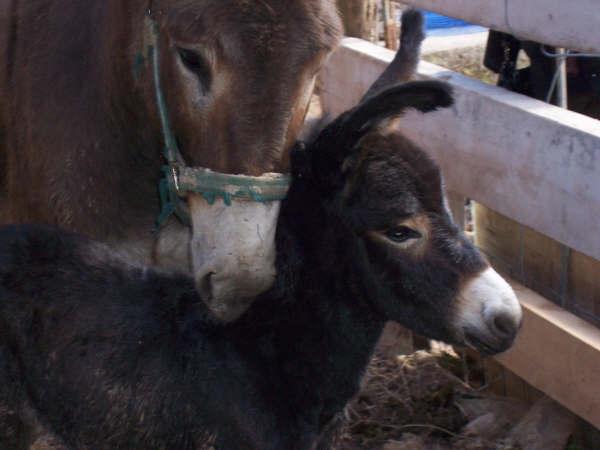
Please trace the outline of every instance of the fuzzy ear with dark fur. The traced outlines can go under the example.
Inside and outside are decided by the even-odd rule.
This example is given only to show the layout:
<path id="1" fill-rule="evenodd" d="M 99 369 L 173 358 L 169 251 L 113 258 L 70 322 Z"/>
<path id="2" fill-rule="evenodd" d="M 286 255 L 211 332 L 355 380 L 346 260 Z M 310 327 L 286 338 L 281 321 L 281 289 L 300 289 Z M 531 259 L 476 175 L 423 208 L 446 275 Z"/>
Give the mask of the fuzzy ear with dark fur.
<path id="1" fill-rule="evenodd" d="M 311 177 L 324 188 L 335 189 L 337 183 L 342 181 L 342 166 L 347 157 L 352 155 L 362 137 L 388 120 L 397 117 L 408 109 L 415 109 L 424 113 L 453 105 L 452 89 L 447 83 L 436 81 L 414 81 L 390 88 L 368 99 L 354 108 L 344 113 L 322 130 L 313 142 L 308 145 L 306 151 L 311 163 Z"/>
<path id="2" fill-rule="evenodd" d="M 402 12 L 401 23 L 401 31 L 400 46 L 393 60 L 384 71 L 372 85 L 362 99 L 361 103 L 381 92 L 387 88 L 410 80 L 416 72 L 420 56 L 421 45 L 425 37 L 424 26 L 423 28 L 424 18 L 420 11 L 413 9 L 409 9 Z"/>

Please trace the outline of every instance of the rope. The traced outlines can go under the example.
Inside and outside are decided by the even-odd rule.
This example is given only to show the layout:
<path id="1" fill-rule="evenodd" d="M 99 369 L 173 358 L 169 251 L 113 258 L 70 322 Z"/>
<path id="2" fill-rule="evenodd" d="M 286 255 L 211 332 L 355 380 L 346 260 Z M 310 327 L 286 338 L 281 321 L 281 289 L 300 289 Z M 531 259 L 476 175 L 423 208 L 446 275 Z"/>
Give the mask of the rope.
<path id="1" fill-rule="evenodd" d="M 168 115 L 166 103 L 162 90 L 162 85 L 160 75 L 160 65 L 159 34 L 157 22 L 151 21 L 153 40 L 151 49 L 152 57 L 152 67 L 154 83 L 155 96 L 158 108 L 165 145 L 165 157 L 169 164 L 178 165 L 182 163 L 182 158 L 178 148 L 176 140 L 172 132 Z"/>

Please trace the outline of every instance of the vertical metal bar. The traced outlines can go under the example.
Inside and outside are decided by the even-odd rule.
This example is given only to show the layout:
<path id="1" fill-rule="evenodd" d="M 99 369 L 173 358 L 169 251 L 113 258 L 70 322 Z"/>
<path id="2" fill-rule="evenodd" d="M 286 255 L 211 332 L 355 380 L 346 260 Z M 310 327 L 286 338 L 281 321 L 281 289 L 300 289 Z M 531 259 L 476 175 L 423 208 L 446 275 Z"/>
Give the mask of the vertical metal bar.
<path id="1" fill-rule="evenodd" d="M 556 62 L 558 75 L 556 89 L 557 87 L 557 105 L 565 109 L 568 109 L 568 94 L 566 62 L 566 58 L 567 52 L 565 48 L 557 48 L 557 53 L 564 56 L 557 58 Z M 571 250 L 567 245 L 561 245 L 560 292 L 560 300 L 562 308 L 567 308 L 568 304 L 567 294 L 568 292 L 568 274 Z"/>
<path id="2" fill-rule="evenodd" d="M 557 86 L 557 105 L 563 108 L 568 109 L 567 77 L 566 64 L 566 49 L 562 48 L 557 48 L 557 53 L 563 56 L 556 59 L 557 69 L 558 73 Z"/>

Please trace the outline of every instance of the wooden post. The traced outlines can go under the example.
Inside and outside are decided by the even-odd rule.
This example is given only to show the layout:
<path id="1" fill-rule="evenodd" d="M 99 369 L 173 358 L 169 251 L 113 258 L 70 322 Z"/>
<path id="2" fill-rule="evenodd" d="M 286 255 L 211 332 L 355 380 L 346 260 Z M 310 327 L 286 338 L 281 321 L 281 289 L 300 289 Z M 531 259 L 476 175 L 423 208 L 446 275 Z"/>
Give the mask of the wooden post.
<path id="1" fill-rule="evenodd" d="M 399 39 L 398 26 L 396 20 L 396 7 L 391 0 L 383 0 L 383 13 L 384 31 L 385 41 L 386 47 L 394 51 L 398 50 L 399 44 Z"/>
<path id="2" fill-rule="evenodd" d="M 377 42 L 377 0 L 338 0 L 338 5 L 344 24 L 346 36 L 356 37 L 374 42 Z"/>

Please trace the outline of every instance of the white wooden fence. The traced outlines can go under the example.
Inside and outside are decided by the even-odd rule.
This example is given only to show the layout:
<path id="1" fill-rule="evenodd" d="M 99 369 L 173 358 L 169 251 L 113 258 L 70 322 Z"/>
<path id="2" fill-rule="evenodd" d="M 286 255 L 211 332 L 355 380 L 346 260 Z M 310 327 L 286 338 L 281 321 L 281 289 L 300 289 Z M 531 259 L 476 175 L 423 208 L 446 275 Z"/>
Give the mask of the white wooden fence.
<path id="1" fill-rule="evenodd" d="M 600 52 L 600 3 L 596 0 L 402 0 L 403 3 L 482 25 L 496 30 L 508 32 L 518 37 L 558 47 L 563 47 L 574 50 Z"/>
<path id="2" fill-rule="evenodd" d="M 475 200 L 596 259 L 600 259 L 600 122 L 460 75 L 430 63 L 422 62 L 419 67 L 419 77 L 447 80 L 455 89 L 456 104 L 452 109 L 428 114 L 408 113 L 400 122 L 400 130 L 428 150 L 442 166 L 448 189 Z M 516 283 L 514 285 L 525 312 L 523 329 L 513 349 L 498 359 L 502 364 L 594 425 L 600 428 L 600 330 Z M 357 39 L 346 39 L 321 73 L 322 101 L 325 111 L 336 114 L 355 104 L 364 92 L 393 57 L 393 52 Z M 473 3 L 489 5 L 494 2 L 438 1 L 414 1 L 415 5 L 439 4 L 438 11 L 475 21 L 476 16 L 460 16 L 450 5 L 464 6 L 465 10 L 478 9 Z M 564 41 L 551 43 L 573 48 Z"/>

